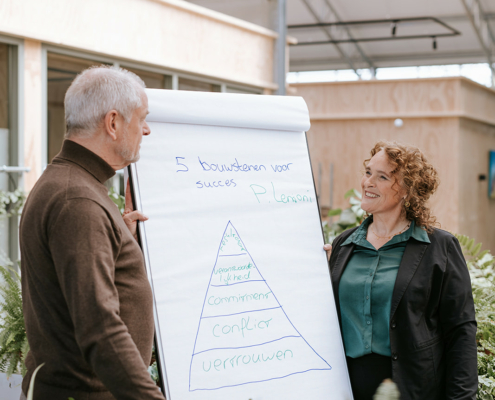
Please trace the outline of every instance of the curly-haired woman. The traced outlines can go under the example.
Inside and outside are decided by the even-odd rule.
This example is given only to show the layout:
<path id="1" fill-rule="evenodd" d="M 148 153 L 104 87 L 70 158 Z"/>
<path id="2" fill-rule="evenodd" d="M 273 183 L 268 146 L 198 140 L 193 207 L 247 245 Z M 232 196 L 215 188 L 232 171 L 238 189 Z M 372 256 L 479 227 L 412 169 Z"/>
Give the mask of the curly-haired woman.
<path id="1" fill-rule="evenodd" d="M 371 158 L 364 162 L 365 171 L 361 183 L 363 197 L 362 206 L 369 216 L 359 227 L 345 232 L 335 239 L 330 259 L 332 280 L 345 348 L 349 373 L 355 400 L 371 399 L 379 384 L 386 378 L 392 378 L 399 387 L 402 400 L 417 399 L 475 399 L 477 383 L 476 321 L 469 274 L 458 241 L 450 233 L 433 227 L 436 223 L 426 203 L 438 186 L 439 182 L 436 171 L 417 147 L 395 143 L 378 142 L 371 151 Z"/>

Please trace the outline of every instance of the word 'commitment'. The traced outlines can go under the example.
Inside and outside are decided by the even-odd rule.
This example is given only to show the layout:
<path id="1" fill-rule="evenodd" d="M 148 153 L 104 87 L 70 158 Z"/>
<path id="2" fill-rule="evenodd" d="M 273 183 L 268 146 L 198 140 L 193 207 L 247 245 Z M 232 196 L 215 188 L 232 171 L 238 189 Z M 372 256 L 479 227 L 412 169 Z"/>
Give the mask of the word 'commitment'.
<path id="1" fill-rule="evenodd" d="M 209 305 L 218 305 L 226 303 L 230 303 L 247 302 L 254 300 L 256 301 L 268 299 L 271 291 L 264 293 L 255 293 L 249 294 L 247 293 L 242 295 L 240 294 L 236 296 L 234 295 L 226 297 L 220 297 L 210 296 L 207 301 Z"/>

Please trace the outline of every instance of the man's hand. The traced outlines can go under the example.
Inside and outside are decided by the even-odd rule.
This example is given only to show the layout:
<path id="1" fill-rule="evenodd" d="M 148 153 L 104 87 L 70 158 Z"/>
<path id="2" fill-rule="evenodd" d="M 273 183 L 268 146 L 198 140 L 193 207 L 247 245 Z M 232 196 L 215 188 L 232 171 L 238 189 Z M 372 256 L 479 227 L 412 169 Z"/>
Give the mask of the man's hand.
<path id="1" fill-rule="evenodd" d="M 325 250 L 327 254 L 327 260 L 331 259 L 330 258 L 331 253 L 332 249 L 332 246 L 329 244 L 325 244 L 323 247 L 324 251 Z M 126 203 L 127 205 L 127 202 Z"/>
<path id="2" fill-rule="evenodd" d="M 145 221 L 149 218 L 143 214 L 139 211 L 134 209 L 130 188 L 130 180 L 128 180 L 127 183 L 125 199 L 125 207 L 123 215 L 123 219 L 126 225 L 133 236 L 137 241 L 137 221 Z"/>

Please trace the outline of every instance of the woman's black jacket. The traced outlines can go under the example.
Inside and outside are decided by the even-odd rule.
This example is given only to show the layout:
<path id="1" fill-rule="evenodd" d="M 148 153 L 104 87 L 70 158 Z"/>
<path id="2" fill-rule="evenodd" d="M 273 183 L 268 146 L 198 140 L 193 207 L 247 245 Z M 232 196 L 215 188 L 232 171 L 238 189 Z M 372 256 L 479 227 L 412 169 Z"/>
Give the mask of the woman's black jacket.
<path id="1" fill-rule="evenodd" d="M 411 237 L 406 246 L 395 283 L 392 300 L 389 329 L 392 360 L 392 375 L 401 393 L 401 400 L 418 399 L 424 400 L 457 399 L 475 399 L 478 382 L 477 371 L 476 327 L 474 306 L 469 273 L 459 243 L 455 237 L 446 231 L 435 229 L 433 234 L 428 235 L 431 243 L 420 242 Z M 330 262 L 331 278 L 340 321 L 339 284 L 343 272 L 353 252 L 355 244 L 340 246 L 357 228 L 354 228 L 343 233 L 333 241 Z"/>

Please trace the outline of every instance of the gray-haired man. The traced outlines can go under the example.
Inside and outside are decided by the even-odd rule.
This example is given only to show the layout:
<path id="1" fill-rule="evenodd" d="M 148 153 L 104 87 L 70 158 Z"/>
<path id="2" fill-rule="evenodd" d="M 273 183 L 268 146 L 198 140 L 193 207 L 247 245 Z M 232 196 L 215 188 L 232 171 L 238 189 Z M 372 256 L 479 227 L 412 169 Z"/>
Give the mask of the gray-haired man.
<path id="1" fill-rule="evenodd" d="M 66 400 L 71 397 L 77 400 L 144 399 L 164 399 L 147 372 L 154 333 L 151 290 L 146 275 L 141 251 L 134 237 L 137 221 L 147 219 L 137 211 L 127 214 L 125 222 L 109 198 L 104 183 L 120 169 L 138 160 L 141 138 L 151 133 L 145 119 L 149 110 L 142 80 L 128 71 L 104 67 L 84 70 L 73 82 L 65 97 L 67 132 L 63 148 L 48 167 L 29 195 L 21 220 L 20 234 L 23 301 L 27 335 L 31 349 L 26 358 L 28 371 L 23 384 L 23 392 L 27 393 L 29 381 L 36 367 L 44 364 L 37 374 L 34 389 L 34 399 Z"/>

